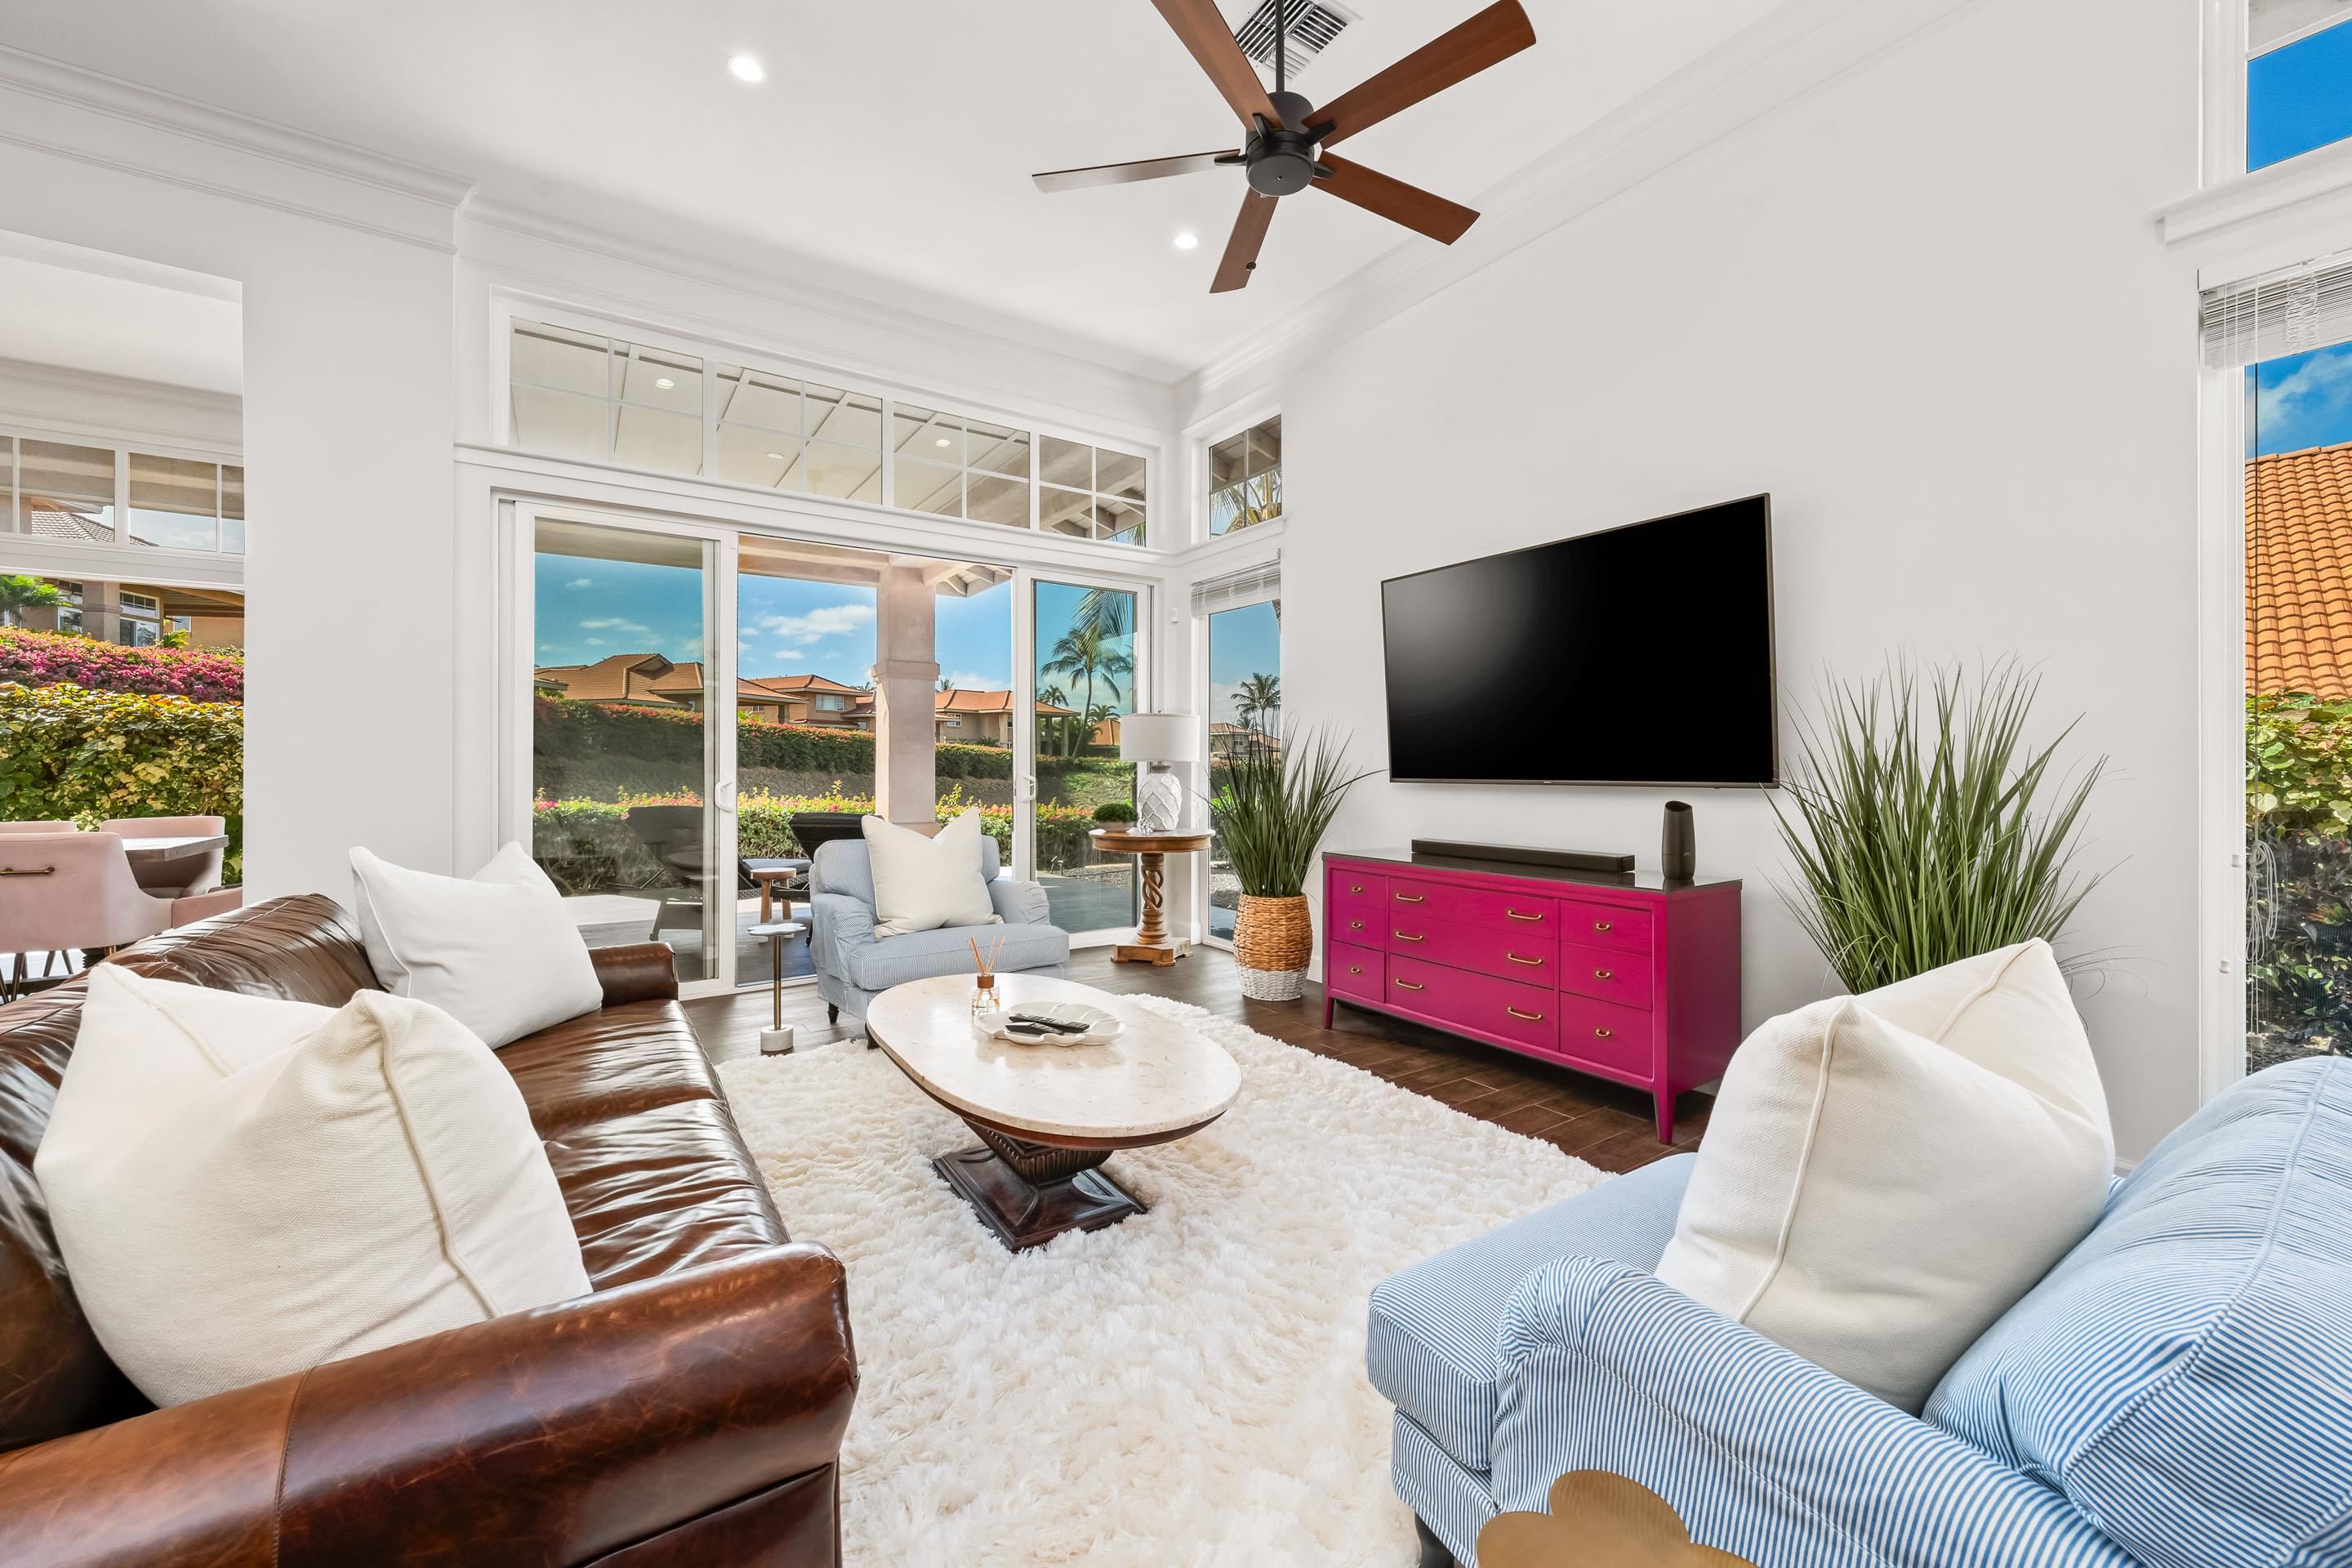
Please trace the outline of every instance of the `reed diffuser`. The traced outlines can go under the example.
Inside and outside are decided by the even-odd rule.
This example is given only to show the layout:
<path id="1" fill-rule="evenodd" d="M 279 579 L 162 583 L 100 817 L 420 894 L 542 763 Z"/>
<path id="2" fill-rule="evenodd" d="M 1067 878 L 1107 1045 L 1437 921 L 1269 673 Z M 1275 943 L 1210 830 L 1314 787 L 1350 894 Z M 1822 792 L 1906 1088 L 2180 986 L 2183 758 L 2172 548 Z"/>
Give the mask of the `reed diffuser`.
<path id="1" fill-rule="evenodd" d="M 976 965 L 976 979 L 970 1004 L 973 1013 L 994 1010 L 999 1000 L 995 988 L 995 968 L 1007 939 L 1000 936 L 984 956 L 976 939 L 968 939 Z"/>

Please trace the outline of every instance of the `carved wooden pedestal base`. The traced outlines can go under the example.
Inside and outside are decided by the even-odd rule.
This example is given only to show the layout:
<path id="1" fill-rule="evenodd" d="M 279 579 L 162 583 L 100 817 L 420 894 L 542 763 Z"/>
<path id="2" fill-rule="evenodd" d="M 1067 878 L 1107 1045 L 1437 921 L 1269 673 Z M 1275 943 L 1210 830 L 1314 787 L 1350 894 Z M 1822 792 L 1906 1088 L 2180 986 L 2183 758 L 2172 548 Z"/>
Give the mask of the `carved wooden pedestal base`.
<path id="1" fill-rule="evenodd" d="M 1039 1247 L 1066 1231 L 1099 1229 L 1148 1211 L 1146 1206 L 1098 1169 L 1111 1151 L 1105 1149 L 1069 1149 L 1025 1142 L 972 1123 L 985 1145 L 933 1159 L 932 1168 L 969 1204 L 1008 1250 L 1019 1251 Z"/>
<path id="2" fill-rule="evenodd" d="M 1208 834 L 1127 832 L 1096 829 L 1090 837 L 1106 852 L 1136 854 L 1139 862 L 1142 918 L 1132 942 L 1118 944 L 1113 949 L 1114 963 L 1139 962 L 1167 967 L 1189 952 L 1189 944 L 1175 939 L 1167 929 L 1164 919 L 1165 856 L 1169 853 L 1189 853 L 1207 847 Z"/>

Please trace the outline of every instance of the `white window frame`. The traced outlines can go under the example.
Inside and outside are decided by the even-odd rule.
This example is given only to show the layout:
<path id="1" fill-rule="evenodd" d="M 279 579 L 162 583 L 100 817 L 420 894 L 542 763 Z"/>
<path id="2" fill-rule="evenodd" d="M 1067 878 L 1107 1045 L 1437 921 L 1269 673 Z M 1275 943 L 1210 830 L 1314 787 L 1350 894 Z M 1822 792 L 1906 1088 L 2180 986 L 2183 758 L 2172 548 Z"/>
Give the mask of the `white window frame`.
<path id="1" fill-rule="evenodd" d="M 943 520 L 979 536 L 1039 534 L 1038 505 L 1043 437 L 1050 437 L 1144 460 L 1146 534 L 1141 545 L 1050 535 L 1097 546 L 1119 558 L 1142 550 L 1167 556 L 1182 547 L 1164 531 L 1170 465 L 1164 446 L 1039 416 L 1021 410 L 795 356 L 671 331 L 501 287 L 493 290 L 489 314 L 490 437 L 495 447 L 548 461 L 628 473 L 658 474 L 670 480 L 710 485 L 753 495 L 885 510 L 895 516 Z M 617 464 L 529 450 L 515 444 L 512 422 L 510 346 L 517 322 L 537 322 L 702 359 L 705 377 L 703 473 L 625 468 Z M 881 401 L 881 500 L 862 502 L 724 479 L 716 476 L 716 365 L 721 363 L 836 388 Z M 892 437 L 900 402 L 953 417 L 1025 431 L 1031 437 L 1030 505 L 1025 527 L 903 510 L 896 505 Z M 974 544 L 971 553 L 992 554 L 986 544 Z"/>
<path id="2" fill-rule="evenodd" d="M 102 432 L 9 421 L 0 423 L 0 496 L 5 496 L 5 514 L 0 516 L 0 540 L 76 552 L 136 551 L 141 558 L 164 563 L 243 562 L 244 552 L 220 549 L 196 550 L 131 543 L 128 536 L 130 515 L 130 458 L 134 455 L 210 464 L 215 470 L 215 540 L 225 479 L 220 470 L 246 467 L 240 451 Z M 25 439 L 113 452 L 112 507 L 119 536 L 115 543 L 40 538 L 19 531 L 16 490 L 21 461 L 17 444 Z M 112 566 L 93 563 L 82 571 L 89 577 L 110 580 L 122 574 Z"/>
<path id="3" fill-rule="evenodd" d="M 1210 727 L 1216 721 L 1212 707 L 1213 618 L 1218 614 L 1278 602 L 1274 595 L 1226 605 L 1192 616 L 1194 678 L 1192 697 L 1194 710 L 1202 717 L 1202 759 L 1186 786 L 1204 800 L 1202 827 L 1213 833 L 1213 824 L 1205 819 L 1206 801 L 1210 795 L 1211 762 Z M 1214 935 L 1210 925 L 1212 867 L 1215 851 L 1213 842 L 1198 857 L 1199 874 L 1192 900 L 1193 929 L 1203 944 L 1230 952 L 1232 940 Z M 1258 528 L 1239 531 L 1244 539 L 1258 534 Z M 1278 550 L 1268 558 L 1279 559 Z"/>
<path id="4" fill-rule="evenodd" d="M 1213 465 L 1213 449 L 1227 441 L 1244 436 L 1267 421 L 1281 417 L 1283 411 L 1278 404 L 1265 408 L 1236 426 L 1229 424 L 1224 434 L 1206 437 L 1201 442 L 1198 466 L 1201 539 L 1204 542 L 1221 542 L 1238 534 L 1250 535 L 1272 523 L 1287 521 L 1288 504 L 1286 464 L 1278 463 L 1276 468 L 1284 473 L 1283 511 L 1277 518 L 1242 529 L 1230 529 L 1223 534 L 1212 533 L 1215 487 Z"/>

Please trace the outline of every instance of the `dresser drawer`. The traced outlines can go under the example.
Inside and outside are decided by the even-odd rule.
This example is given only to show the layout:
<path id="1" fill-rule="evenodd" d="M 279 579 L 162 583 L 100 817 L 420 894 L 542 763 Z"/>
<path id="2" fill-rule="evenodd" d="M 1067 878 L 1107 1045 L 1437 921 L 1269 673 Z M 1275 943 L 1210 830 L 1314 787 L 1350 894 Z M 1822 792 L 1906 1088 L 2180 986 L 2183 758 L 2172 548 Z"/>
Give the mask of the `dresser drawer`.
<path id="1" fill-rule="evenodd" d="M 1654 1072 L 1652 1048 L 1654 1014 L 1574 994 L 1559 995 L 1558 1052 L 1572 1061 L 1598 1065 L 1649 1080 Z"/>
<path id="2" fill-rule="evenodd" d="M 1327 917 L 1329 940 L 1335 943 L 1349 943 L 1378 948 L 1386 946 L 1384 933 L 1387 929 L 1387 911 L 1383 909 L 1357 904 L 1335 902 L 1330 905 Z"/>
<path id="3" fill-rule="evenodd" d="M 1652 918 L 1649 910 L 1626 906 L 1579 900 L 1563 900 L 1559 906 L 1559 938 L 1564 942 L 1646 953 L 1652 950 Z"/>
<path id="4" fill-rule="evenodd" d="M 1391 953 L 1389 957 L 1386 993 L 1388 1005 L 1452 1027 L 1475 1031 L 1548 1054 L 1557 1054 L 1559 997 L 1550 990 L 1505 981 Z"/>
<path id="5" fill-rule="evenodd" d="M 1561 990 L 1646 1011 L 1654 1005 L 1652 963 L 1648 955 L 1613 949 L 1591 947 L 1571 942 L 1560 944 L 1556 980 Z"/>
<path id="6" fill-rule="evenodd" d="M 1388 903 L 1394 913 L 1410 913 L 1456 923 L 1552 933 L 1559 927 L 1559 909 L 1549 899 L 1504 893 L 1402 878 L 1390 880 Z"/>
<path id="7" fill-rule="evenodd" d="M 1376 1003 L 1385 1002 L 1385 955 L 1378 951 L 1334 942 L 1328 948 L 1325 969 L 1327 990 L 1332 994 Z"/>
<path id="8" fill-rule="evenodd" d="M 1454 968 L 1472 970 L 1526 984 L 1549 986 L 1559 967 L 1556 944 L 1549 932 L 1471 925 L 1428 918 L 1402 907 L 1388 915 L 1386 946 L 1390 952 Z"/>
<path id="9" fill-rule="evenodd" d="M 1327 883 L 1330 902 L 1335 909 L 1343 904 L 1359 906 L 1378 911 L 1386 910 L 1388 895 L 1388 878 L 1376 874 L 1370 874 L 1343 866 L 1327 868 Z"/>

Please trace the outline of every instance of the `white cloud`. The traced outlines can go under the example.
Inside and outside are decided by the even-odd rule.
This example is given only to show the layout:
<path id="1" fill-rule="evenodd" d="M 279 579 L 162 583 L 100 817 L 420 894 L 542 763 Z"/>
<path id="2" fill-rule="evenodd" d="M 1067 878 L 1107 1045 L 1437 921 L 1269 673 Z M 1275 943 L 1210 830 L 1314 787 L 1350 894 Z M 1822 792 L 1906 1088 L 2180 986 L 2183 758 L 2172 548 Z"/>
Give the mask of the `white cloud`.
<path id="1" fill-rule="evenodd" d="M 949 672 L 946 678 L 952 686 L 960 689 L 997 690 L 1006 689 L 1008 683 L 1000 678 L 966 671 Z"/>
<path id="2" fill-rule="evenodd" d="M 592 647 L 600 647 L 604 646 L 604 639 L 593 637 L 584 639 L 585 646 Z"/>
<path id="3" fill-rule="evenodd" d="M 589 588 L 593 586 L 593 580 L 586 577 L 572 579 L 564 585 L 570 590 L 581 590 Z"/>
<path id="4" fill-rule="evenodd" d="M 583 630 L 611 630 L 632 636 L 651 636 L 652 627 L 617 616 L 580 621 L 578 625 Z"/>
<path id="5" fill-rule="evenodd" d="M 873 605 L 851 603 L 816 607 L 803 615 L 765 616 L 757 623 L 761 628 L 777 638 L 782 651 L 803 650 L 824 639 L 861 632 L 875 624 L 876 615 Z"/>

